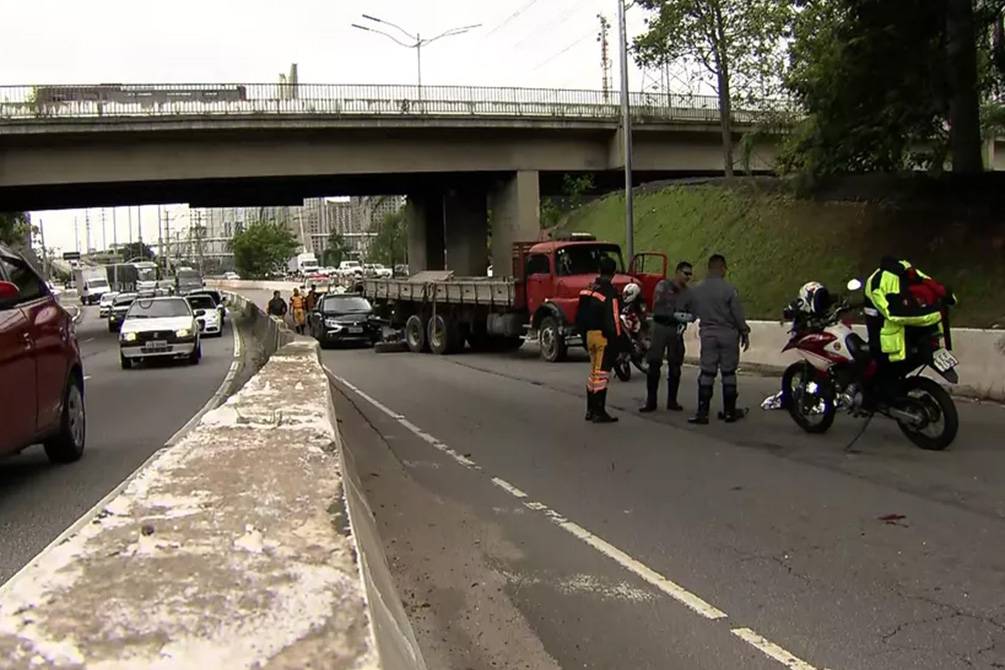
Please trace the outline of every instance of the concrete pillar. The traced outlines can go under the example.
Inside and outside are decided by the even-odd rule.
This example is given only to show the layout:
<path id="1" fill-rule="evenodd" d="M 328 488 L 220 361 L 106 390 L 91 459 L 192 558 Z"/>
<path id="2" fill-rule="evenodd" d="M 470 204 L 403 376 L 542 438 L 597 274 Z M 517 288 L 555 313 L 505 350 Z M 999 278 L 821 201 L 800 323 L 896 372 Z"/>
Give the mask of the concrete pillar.
<path id="1" fill-rule="evenodd" d="M 539 175 L 537 171 L 518 171 L 501 184 L 490 196 L 491 218 L 491 258 L 494 276 L 509 276 L 513 274 L 512 259 L 513 242 L 534 241 L 538 240 L 540 233 L 540 196 Z"/>
<path id="2" fill-rule="evenodd" d="M 484 191 L 450 191 L 443 198 L 444 224 L 444 234 L 446 251 L 445 266 L 459 276 L 485 276 L 488 263 L 488 246 L 487 199 Z"/>
<path id="3" fill-rule="evenodd" d="M 426 270 L 444 270 L 444 237 L 443 196 L 437 193 L 408 194 L 406 204 L 406 216 L 408 235 L 408 262 L 411 275 Z"/>

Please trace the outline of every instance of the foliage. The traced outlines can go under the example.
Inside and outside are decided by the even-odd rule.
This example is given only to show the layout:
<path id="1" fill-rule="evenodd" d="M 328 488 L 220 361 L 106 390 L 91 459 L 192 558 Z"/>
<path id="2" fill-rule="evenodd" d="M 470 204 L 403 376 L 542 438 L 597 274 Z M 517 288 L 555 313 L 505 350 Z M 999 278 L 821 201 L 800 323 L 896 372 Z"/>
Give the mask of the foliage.
<path id="1" fill-rule="evenodd" d="M 348 244 L 340 232 L 336 231 L 331 231 L 328 239 L 326 248 L 323 254 L 323 265 L 337 267 L 341 262 L 347 258 L 350 250 Z"/>
<path id="2" fill-rule="evenodd" d="M 581 206 L 585 201 L 585 196 L 595 188 L 594 177 L 589 174 L 580 175 L 564 174 L 562 185 L 562 195 L 556 198 L 541 198 L 540 209 L 540 220 L 542 228 L 548 229 L 558 225 L 562 218 L 572 211 Z"/>
<path id="3" fill-rule="evenodd" d="M 152 248 L 143 242 L 137 241 L 123 244 L 119 253 L 122 257 L 123 261 L 129 261 L 136 258 L 141 258 L 153 260 L 156 255 Z"/>
<path id="4" fill-rule="evenodd" d="M 26 236 L 30 229 L 30 225 L 28 217 L 23 213 L 19 212 L 5 213 L 0 211 L 0 242 L 12 246 L 16 245 L 20 246 L 24 243 Z"/>
<path id="5" fill-rule="evenodd" d="M 782 40 L 790 21 L 791 9 L 790 0 L 638 0 L 638 4 L 654 13 L 646 20 L 647 30 L 633 41 L 638 64 L 649 67 L 672 63 L 696 64 L 705 69 L 714 80 L 720 107 L 720 120 L 723 136 L 724 167 L 728 177 L 733 174 L 733 150 L 731 109 L 734 97 L 767 98 L 776 90 L 783 62 Z"/>
<path id="6" fill-rule="evenodd" d="M 377 234 L 371 242 L 368 254 L 369 261 L 392 267 L 397 264 L 403 264 L 407 262 L 407 248 L 408 244 L 407 225 L 404 210 L 400 208 L 398 211 L 387 214 L 378 226 Z"/>
<path id="7" fill-rule="evenodd" d="M 299 247 L 297 239 L 284 224 L 266 221 L 258 221 L 249 225 L 243 230 L 235 234 L 229 244 L 234 254 L 235 265 L 239 274 L 243 277 L 252 279 L 265 278 L 274 273 L 284 271 L 287 262 L 296 252 Z"/>

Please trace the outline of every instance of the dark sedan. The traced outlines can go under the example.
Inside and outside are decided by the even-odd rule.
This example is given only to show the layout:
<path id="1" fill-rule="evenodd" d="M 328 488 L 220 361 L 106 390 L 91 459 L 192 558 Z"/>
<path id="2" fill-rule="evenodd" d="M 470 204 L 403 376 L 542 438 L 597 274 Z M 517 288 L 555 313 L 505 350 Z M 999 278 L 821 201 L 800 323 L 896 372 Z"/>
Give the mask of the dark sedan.
<path id="1" fill-rule="evenodd" d="M 363 343 L 371 345 L 380 339 L 380 325 L 373 320 L 373 310 L 371 304 L 365 299 L 357 295 L 349 294 L 329 294 L 322 297 L 314 310 L 308 316 L 309 333 L 318 340 L 322 347 L 338 343 Z"/>
<path id="2" fill-rule="evenodd" d="M 138 293 L 120 293 L 114 300 L 111 307 L 108 318 L 108 332 L 115 332 L 119 331 L 127 313 L 132 304 L 138 298 Z"/>

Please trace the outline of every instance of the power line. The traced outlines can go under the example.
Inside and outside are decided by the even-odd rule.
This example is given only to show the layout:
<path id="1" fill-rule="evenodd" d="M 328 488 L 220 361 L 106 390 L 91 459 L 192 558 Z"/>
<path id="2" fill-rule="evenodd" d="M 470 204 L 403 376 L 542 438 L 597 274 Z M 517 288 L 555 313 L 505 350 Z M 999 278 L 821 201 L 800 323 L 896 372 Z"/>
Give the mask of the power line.
<path id="1" fill-rule="evenodd" d="M 576 10 L 571 11 L 575 5 L 580 4 L 580 0 L 572 0 L 565 5 L 555 14 L 551 16 L 546 20 L 541 22 L 541 25 L 515 43 L 513 46 L 519 48 L 526 44 L 545 31 L 553 31 L 558 24 L 563 23 L 567 23 L 570 17 L 575 16 L 579 11 L 590 8 L 587 6 L 581 6 Z"/>
<path id="2" fill-rule="evenodd" d="M 576 46 L 588 39 L 594 36 L 593 32 L 592 31 L 578 39 L 561 50 L 532 68 L 532 72 L 540 69 L 566 53 Z"/>
<path id="3" fill-rule="evenodd" d="M 484 37 L 488 37 L 495 33 L 517 18 L 526 11 L 536 4 L 540 0 L 530 0 L 511 14 L 498 25 L 487 33 Z"/>

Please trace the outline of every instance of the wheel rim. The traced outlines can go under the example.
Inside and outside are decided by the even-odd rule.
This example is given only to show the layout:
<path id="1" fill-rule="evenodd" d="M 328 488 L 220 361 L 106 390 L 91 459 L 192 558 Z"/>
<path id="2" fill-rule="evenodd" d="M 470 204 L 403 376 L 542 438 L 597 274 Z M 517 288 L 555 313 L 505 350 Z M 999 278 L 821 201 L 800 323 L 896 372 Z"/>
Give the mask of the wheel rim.
<path id="1" fill-rule="evenodd" d="M 549 326 L 542 329 L 540 339 L 541 347 L 544 352 L 549 355 L 553 353 L 555 345 L 555 336 L 554 329 Z"/>
<path id="2" fill-rule="evenodd" d="M 916 409 L 923 415 L 923 423 L 919 425 L 902 424 L 908 431 L 934 439 L 941 437 L 945 430 L 945 416 L 939 403 L 927 392 L 921 389 L 916 389 L 909 392 L 908 395 Z"/>
<path id="3" fill-rule="evenodd" d="M 69 433 L 73 441 L 74 446 L 78 448 L 83 444 L 85 429 L 85 418 L 82 397 L 79 388 L 74 384 L 70 389 L 67 400 L 67 414 Z"/>
<path id="4" fill-rule="evenodd" d="M 433 321 L 433 326 L 431 330 L 431 343 L 435 348 L 440 348 L 443 342 L 444 336 L 444 327 L 441 319 L 436 317 Z"/>
<path id="5" fill-rule="evenodd" d="M 823 422 L 826 416 L 826 402 L 820 394 L 821 387 L 812 380 L 807 378 L 805 372 L 793 378 L 793 382 L 789 389 L 793 407 L 808 425 L 817 425 Z"/>

